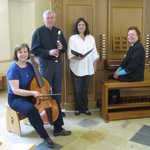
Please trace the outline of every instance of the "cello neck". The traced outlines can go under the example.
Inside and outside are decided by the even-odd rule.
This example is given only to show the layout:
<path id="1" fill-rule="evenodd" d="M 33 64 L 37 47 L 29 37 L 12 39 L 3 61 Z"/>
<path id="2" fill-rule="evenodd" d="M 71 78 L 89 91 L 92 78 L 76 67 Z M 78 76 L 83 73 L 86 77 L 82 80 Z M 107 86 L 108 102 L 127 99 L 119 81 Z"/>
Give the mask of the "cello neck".
<path id="1" fill-rule="evenodd" d="M 34 60 L 34 55 L 32 54 L 30 54 L 30 59 L 34 70 L 35 76 L 39 85 L 39 86 L 41 89 L 44 85 L 42 78 L 36 64 Z"/>

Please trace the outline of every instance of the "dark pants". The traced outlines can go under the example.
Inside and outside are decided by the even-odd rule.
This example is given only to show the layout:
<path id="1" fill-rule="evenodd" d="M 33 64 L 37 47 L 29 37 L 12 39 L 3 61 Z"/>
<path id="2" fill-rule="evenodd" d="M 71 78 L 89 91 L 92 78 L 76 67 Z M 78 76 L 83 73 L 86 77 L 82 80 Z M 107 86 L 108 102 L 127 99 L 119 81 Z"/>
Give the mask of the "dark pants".
<path id="1" fill-rule="evenodd" d="M 47 79 L 50 85 L 51 89 L 50 93 L 56 94 L 54 93 L 59 93 L 61 94 L 61 90 L 62 78 L 62 63 L 60 62 L 53 62 L 49 61 L 46 66 L 42 65 L 45 67 L 40 68 L 41 75 Z M 59 109 L 59 115 L 56 121 L 53 123 L 54 127 L 54 132 L 60 131 L 62 129 L 62 125 L 64 125 L 63 119 L 62 116 L 61 105 L 60 107 L 61 99 L 61 95 L 58 95 L 56 96 L 52 96 L 56 101 L 58 105 Z"/>
<path id="2" fill-rule="evenodd" d="M 31 97 L 27 97 L 15 96 L 10 96 L 9 94 L 8 98 L 8 102 L 10 107 L 16 111 L 22 114 L 27 117 L 28 117 L 29 121 L 31 124 L 35 129 L 40 136 L 41 138 L 45 139 L 49 136 L 48 135 L 45 129 L 44 130 L 43 121 L 41 119 L 40 115 L 38 111 L 32 102 L 32 101 Z"/>
<path id="3" fill-rule="evenodd" d="M 81 112 L 84 112 L 88 110 L 88 92 L 91 75 L 90 77 L 89 75 L 80 77 L 75 75 L 72 71 L 71 73 L 73 84 L 74 91 L 75 103 L 75 110 L 77 110 Z"/>
<path id="4" fill-rule="evenodd" d="M 120 90 L 116 89 L 111 89 L 113 90 L 109 90 L 109 96 L 108 94 L 109 98 L 108 96 L 109 102 L 109 104 L 113 104 L 120 103 Z"/>

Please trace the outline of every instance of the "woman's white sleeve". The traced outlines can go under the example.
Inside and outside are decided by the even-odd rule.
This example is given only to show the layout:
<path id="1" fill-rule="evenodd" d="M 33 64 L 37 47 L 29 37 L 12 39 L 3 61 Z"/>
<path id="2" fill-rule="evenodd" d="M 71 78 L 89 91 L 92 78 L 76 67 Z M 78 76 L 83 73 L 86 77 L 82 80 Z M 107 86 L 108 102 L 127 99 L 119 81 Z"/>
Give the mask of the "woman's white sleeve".
<path id="1" fill-rule="evenodd" d="M 99 56 L 96 46 L 95 39 L 93 37 L 94 41 L 94 45 L 93 43 L 94 47 L 93 54 L 93 61 L 94 61 L 99 58 Z"/>
<path id="2" fill-rule="evenodd" d="M 73 49 L 73 45 L 74 43 L 71 37 L 69 38 L 68 47 L 68 52 L 67 50 L 68 59 L 71 59 L 73 57 L 75 56 L 71 53 L 71 49 Z"/>

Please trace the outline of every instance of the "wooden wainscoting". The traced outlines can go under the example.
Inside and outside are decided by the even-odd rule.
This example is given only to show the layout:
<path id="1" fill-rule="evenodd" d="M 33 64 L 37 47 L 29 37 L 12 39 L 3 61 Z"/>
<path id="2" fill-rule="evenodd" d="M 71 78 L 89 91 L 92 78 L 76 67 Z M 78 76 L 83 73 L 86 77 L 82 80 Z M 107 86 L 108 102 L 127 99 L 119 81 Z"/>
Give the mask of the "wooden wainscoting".
<path id="1" fill-rule="evenodd" d="M 97 99 L 100 99 L 102 92 L 102 86 L 100 81 L 103 77 L 104 67 L 104 60 L 122 60 L 127 51 L 129 46 L 127 40 L 127 30 L 129 26 L 133 25 L 137 26 L 140 30 L 142 34 L 142 42 L 145 43 L 145 37 L 146 33 L 150 33 L 150 16 L 149 18 L 150 10 L 150 4 L 149 0 L 51 0 L 51 4 L 52 8 L 56 13 L 57 17 L 56 21 L 56 25 L 62 29 L 67 40 L 71 34 L 73 29 L 73 25 L 75 21 L 78 17 L 84 17 L 88 21 L 90 30 L 95 37 L 98 51 L 100 54 L 100 61 L 98 62 L 98 66 L 96 74 L 93 78 L 90 85 L 89 96 L 89 107 L 96 107 L 96 103 Z M 74 106 L 72 83 L 69 69 L 68 64 L 67 56 L 63 56 L 63 62 L 64 68 L 63 85 L 62 106 L 72 110 Z M 148 54 L 149 50 L 146 50 L 146 53 Z M 148 57 L 147 62 L 150 62 Z"/>

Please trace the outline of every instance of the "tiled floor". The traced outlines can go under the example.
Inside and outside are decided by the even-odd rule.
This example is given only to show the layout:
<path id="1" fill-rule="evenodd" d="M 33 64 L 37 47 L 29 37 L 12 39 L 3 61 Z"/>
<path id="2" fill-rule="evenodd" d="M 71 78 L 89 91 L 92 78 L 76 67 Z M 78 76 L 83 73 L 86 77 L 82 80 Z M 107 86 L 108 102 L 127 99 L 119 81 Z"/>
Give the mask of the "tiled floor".
<path id="1" fill-rule="evenodd" d="M 136 133 L 140 131 L 144 127 L 150 126 L 150 118 L 138 119 L 127 120 L 108 122 L 110 123 L 104 123 L 103 119 L 99 115 L 99 111 L 93 112 L 92 116 L 87 116 L 83 114 L 79 116 L 74 116 L 73 112 L 68 112 L 64 119 L 65 123 L 65 128 L 69 129 L 73 132 L 71 136 L 63 137 L 52 137 L 55 142 L 60 145 L 58 149 L 65 150 L 150 150 L 150 146 L 144 145 L 146 143 L 141 142 L 146 137 L 140 138 L 140 142 L 133 140 Z M 0 92 L 0 140 L 3 144 L 0 144 L 0 150 L 29 150 L 29 146 L 30 147 L 35 144 L 37 147 L 42 141 L 31 126 L 21 123 L 22 135 L 24 136 L 20 137 L 12 133 L 8 133 L 6 130 L 6 117 L 5 110 L 7 101 L 7 93 Z M 47 132 L 48 130 L 49 135 L 52 135 L 52 127 L 46 126 Z M 146 128 L 149 132 L 150 128 Z M 147 135 L 146 140 L 149 140 Z"/>
<path id="2" fill-rule="evenodd" d="M 131 141 L 133 141 L 137 143 L 140 143 L 145 145 L 150 146 L 150 126 L 144 125 L 131 139 Z"/>

